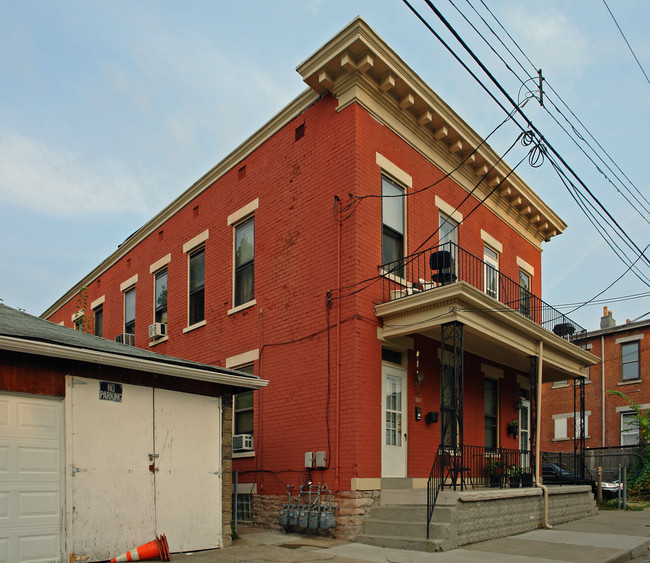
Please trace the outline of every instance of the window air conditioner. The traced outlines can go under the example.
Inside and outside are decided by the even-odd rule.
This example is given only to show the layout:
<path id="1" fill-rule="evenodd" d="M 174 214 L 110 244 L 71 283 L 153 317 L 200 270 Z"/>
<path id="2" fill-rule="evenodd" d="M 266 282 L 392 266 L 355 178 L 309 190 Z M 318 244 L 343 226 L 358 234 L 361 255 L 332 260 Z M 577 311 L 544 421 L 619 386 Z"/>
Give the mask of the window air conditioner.
<path id="1" fill-rule="evenodd" d="M 135 346 L 135 334 L 124 333 L 122 334 L 118 334 L 115 338 L 116 342 L 131 346 Z"/>
<path id="2" fill-rule="evenodd" d="M 253 435 L 249 434 L 239 434 L 237 435 L 233 435 L 233 451 L 249 451 L 253 450 Z"/>
<path id="3" fill-rule="evenodd" d="M 164 323 L 154 323 L 149 326 L 149 338 L 152 339 L 161 337 L 166 336 L 166 331 L 167 325 Z"/>

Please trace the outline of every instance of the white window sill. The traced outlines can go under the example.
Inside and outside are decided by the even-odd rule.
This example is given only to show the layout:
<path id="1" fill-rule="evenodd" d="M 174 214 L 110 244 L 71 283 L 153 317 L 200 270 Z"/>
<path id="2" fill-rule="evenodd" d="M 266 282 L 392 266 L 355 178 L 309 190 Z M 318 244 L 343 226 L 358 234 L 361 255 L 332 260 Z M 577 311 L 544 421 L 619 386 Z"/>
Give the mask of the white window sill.
<path id="1" fill-rule="evenodd" d="M 572 440 L 572 438 L 567 437 L 564 437 L 560 438 L 555 438 L 551 441 L 556 442 L 560 442 Z"/>
<path id="2" fill-rule="evenodd" d="M 248 451 L 244 452 L 236 452 L 238 453 L 233 452 L 232 457 L 233 459 L 250 458 L 255 457 L 255 452 L 253 451 Z"/>
<path id="3" fill-rule="evenodd" d="M 183 329 L 182 333 L 187 333 L 204 326 L 207 324 L 207 320 L 203 320 L 199 322 L 187 327 Z"/>
<path id="4" fill-rule="evenodd" d="M 253 300 L 242 304 L 233 308 L 229 310 L 227 314 L 231 315 L 240 311 L 256 305 L 257 304 L 256 299 L 253 299 Z"/>
<path id="5" fill-rule="evenodd" d="M 566 388 L 570 386 L 569 385 L 568 383 L 563 383 L 561 384 L 552 384 L 552 389 Z"/>
<path id="6" fill-rule="evenodd" d="M 641 379 L 634 379 L 630 380 L 627 380 L 618 382 L 617 385 L 620 386 L 635 384 L 641 383 Z"/>
<path id="7" fill-rule="evenodd" d="M 158 338 L 149 343 L 149 347 L 153 347 L 161 343 L 166 342 L 167 342 L 169 338 L 168 336 L 164 336 L 166 337 Z"/>

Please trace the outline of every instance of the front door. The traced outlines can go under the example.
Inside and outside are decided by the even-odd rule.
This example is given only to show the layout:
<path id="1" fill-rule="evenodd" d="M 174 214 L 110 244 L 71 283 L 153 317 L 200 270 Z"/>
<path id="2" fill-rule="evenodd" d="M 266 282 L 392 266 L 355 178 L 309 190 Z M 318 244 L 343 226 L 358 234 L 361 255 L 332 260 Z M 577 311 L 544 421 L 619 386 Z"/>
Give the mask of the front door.
<path id="1" fill-rule="evenodd" d="M 406 444 L 407 437 L 406 398 L 406 370 L 395 366 L 383 365 L 382 370 L 383 409 L 382 426 L 382 477 L 406 477 L 406 455 L 407 451 Z"/>
<path id="2" fill-rule="evenodd" d="M 530 450 L 530 401 L 526 400 L 521 400 L 521 407 L 519 411 L 519 427 L 520 431 L 519 436 L 519 449 L 522 450 L 521 459 L 521 467 L 529 467 L 530 463 L 528 450 Z"/>

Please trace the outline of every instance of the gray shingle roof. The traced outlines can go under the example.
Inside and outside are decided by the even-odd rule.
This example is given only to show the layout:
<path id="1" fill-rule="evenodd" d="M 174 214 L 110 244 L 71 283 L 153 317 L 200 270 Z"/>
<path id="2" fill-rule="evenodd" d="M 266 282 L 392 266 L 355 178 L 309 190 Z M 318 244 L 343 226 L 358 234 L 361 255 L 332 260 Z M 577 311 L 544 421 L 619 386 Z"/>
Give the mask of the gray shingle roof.
<path id="1" fill-rule="evenodd" d="M 131 358 L 137 358 L 162 364 L 193 368 L 215 373 L 228 374 L 259 380 L 256 376 L 237 371 L 165 355 L 127 345 L 62 326 L 4 305 L 0 303 L 0 336 L 6 336 L 30 341 L 54 344 L 66 347 L 104 353 Z"/>

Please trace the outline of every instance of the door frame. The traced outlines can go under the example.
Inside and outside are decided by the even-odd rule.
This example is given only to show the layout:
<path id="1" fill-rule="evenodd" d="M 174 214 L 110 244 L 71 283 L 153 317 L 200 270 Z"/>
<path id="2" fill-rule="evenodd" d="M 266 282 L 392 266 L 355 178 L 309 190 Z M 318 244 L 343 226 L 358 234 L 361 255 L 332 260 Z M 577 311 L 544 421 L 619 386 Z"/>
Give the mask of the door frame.
<path id="1" fill-rule="evenodd" d="M 381 418 L 381 477 L 405 478 L 407 476 L 408 460 L 407 433 L 408 435 L 407 396 L 407 372 L 406 368 L 398 365 L 382 362 L 382 370 L 381 375 L 382 379 Z M 393 446 L 386 446 L 386 384 L 388 375 L 400 378 L 402 387 L 401 398 L 401 425 L 400 432 L 402 439 L 400 448 L 402 455 L 396 461 L 395 466 L 389 466 L 385 461 L 389 454 L 388 448 Z M 394 455 L 395 450 L 391 451 Z"/>

